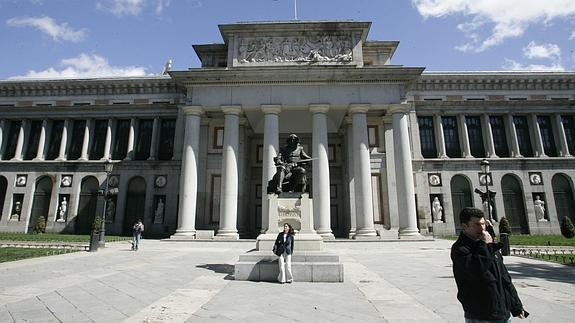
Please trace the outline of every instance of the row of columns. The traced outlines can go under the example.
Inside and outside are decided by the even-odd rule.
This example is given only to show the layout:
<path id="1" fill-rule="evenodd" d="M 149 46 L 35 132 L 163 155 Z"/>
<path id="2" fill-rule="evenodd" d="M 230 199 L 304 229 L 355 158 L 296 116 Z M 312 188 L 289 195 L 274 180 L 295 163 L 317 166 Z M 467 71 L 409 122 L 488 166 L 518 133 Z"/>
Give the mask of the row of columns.
<path id="1" fill-rule="evenodd" d="M 81 152 L 79 160 L 86 161 L 89 159 L 89 152 L 90 142 L 93 141 L 94 126 L 95 120 L 87 118 L 84 131 Z M 24 146 L 26 137 L 29 130 L 30 121 L 26 119 L 21 122 L 17 138 L 17 142 L 14 156 L 12 160 L 18 161 L 22 160 Z M 58 156 L 55 160 L 62 161 L 67 160 L 67 155 L 69 147 L 68 136 L 72 122 L 72 119 L 65 119 L 62 131 Z M 32 160 L 44 160 L 46 152 L 46 141 L 48 128 L 51 121 L 44 119 L 40 131 L 36 157 Z M 134 158 L 134 149 L 138 119 L 133 117 L 130 122 L 127 150 L 125 160 L 130 160 Z M 159 129 L 160 117 L 155 117 L 153 121 L 152 137 L 149 156 L 148 160 L 154 160 L 158 157 L 156 153 L 159 139 Z M 107 160 L 111 159 L 111 152 L 113 133 L 113 128 L 115 124 L 115 119 L 108 119 L 105 140 L 104 152 L 102 160 Z M 1 159 L 6 145 L 3 141 L 6 137 L 4 134 L 7 128 L 7 124 L 6 120 L 0 120 L 0 157 Z"/>
<path id="2" fill-rule="evenodd" d="M 367 113 L 370 105 L 355 104 L 348 109 L 352 117 L 352 145 L 354 160 L 353 180 L 354 184 L 352 200 L 355 207 L 353 214 L 357 215 L 355 238 L 374 237 L 376 233 L 374 223 L 371 178 L 371 166 L 367 127 Z M 238 181 L 238 161 L 240 106 L 222 106 L 225 121 L 222 162 L 222 178 L 220 208 L 220 226 L 215 237 L 237 239 Z M 316 230 L 324 239 L 333 239 L 330 222 L 330 194 L 327 116 L 330 106 L 326 104 L 309 105 L 312 116 L 313 131 L 312 135 L 313 202 L 314 221 Z M 198 170 L 200 123 L 203 110 L 201 106 L 183 106 L 185 122 L 181 177 L 180 198 L 181 211 L 176 236 L 195 236 L 195 229 L 198 182 Z M 408 106 L 401 104 L 388 106 L 393 118 L 393 131 L 397 179 L 398 202 L 402 211 L 400 226 L 400 236 L 419 235 L 416 222 L 412 164 L 408 124 Z M 279 114 L 283 108 L 279 105 L 261 105 L 264 116 L 263 160 L 262 171 L 262 190 L 266 190 L 267 185 L 277 170 L 273 161 L 279 150 Z M 262 233 L 275 232 L 276 228 L 269 223 L 266 216 L 262 216 Z M 268 197 L 262 194 L 262 209 L 267 210 Z"/>
<path id="3" fill-rule="evenodd" d="M 519 146 L 517 134 L 512 114 L 506 114 L 504 117 L 504 123 L 506 130 L 507 141 L 510 146 L 510 153 L 511 157 L 522 157 Z M 561 115 L 555 115 L 552 117 L 553 127 L 556 131 L 558 144 L 557 148 L 559 157 L 568 157 L 575 153 L 575 152 L 569 152 L 567 140 L 563 124 L 561 120 Z M 488 113 L 481 115 L 481 123 L 485 144 L 486 142 L 486 158 L 492 158 L 498 157 L 495 151 L 495 147 L 492 129 Z M 544 149 L 543 142 L 539 125 L 536 114 L 531 114 L 528 119 L 531 135 L 534 140 L 535 147 L 534 152 L 534 157 L 542 157 L 546 156 Z M 457 115 L 457 121 L 462 149 L 462 158 L 472 158 L 465 115 Z M 442 120 L 441 115 L 434 115 L 434 125 L 438 155 L 439 158 L 447 158 Z"/>

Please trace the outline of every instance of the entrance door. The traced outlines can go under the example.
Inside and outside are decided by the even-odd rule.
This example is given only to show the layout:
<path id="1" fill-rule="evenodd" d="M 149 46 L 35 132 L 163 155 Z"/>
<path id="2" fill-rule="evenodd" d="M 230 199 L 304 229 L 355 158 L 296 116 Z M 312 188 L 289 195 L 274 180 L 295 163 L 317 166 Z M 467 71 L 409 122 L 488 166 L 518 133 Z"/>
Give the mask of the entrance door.
<path id="1" fill-rule="evenodd" d="M 141 177 L 134 177 L 129 181 L 126 202 L 126 206 L 124 214 L 123 234 L 128 235 L 132 235 L 132 228 L 135 222 L 139 219 L 141 219 L 145 222 L 144 216 L 145 214 L 146 188 L 146 181 Z"/>
<path id="2" fill-rule="evenodd" d="M 52 190 L 53 183 L 51 178 L 47 176 L 44 176 L 37 181 L 34 195 L 31 213 L 30 220 L 28 224 L 28 232 L 33 232 L 39 218 L 43 215 L 45 223 L 48 219 L 48 215 L 50 207 L 50 202 Z"/>
<path id="3" fill-rule="evenodd" d="M 452 211 L 455 227 L 456 232 L 462 231 L 462 227 L 459 218 L 459 214 L 463 208 L 468 207 L 472 207 L 473 205 L 471 189 L 471 185 L 468 179 L 464 176 L 461 175 L 457 175 L 452 178 L 451 183 Z"/>
<path id="4" fill-rule="evenodd" d="M 3 209 L 6 195 L 7 187 L 7 181 L 5 177 L 1 176 L 0 177 L 0 220 L 2 217 L 3 213 Z M 10 212 L 6 211 L 7 215 Z"/>
<path id="5" fill-rule="evenodd" d="M 522 188 L 518 180 L 513 175 L 505 175 L 502 179 L 501 185 L 505 212 L 505 215 L 510 224 L 512 233 L 529 234 L 529 229 L 527 224 L 527 220 Z"/>
<path id="6" fill-rule="evenodd" d="M 575 203 L 573 195 L 573 191 L 568 179 L 565 175 L 561 174 L 556 174 L 552 179 L 552 185 L 555 202 L 556 209 L 558 221 L 561 222 L 564 217 L 569 217 L 575 223 Z"/>
<path id="7" fill-rule="evenodd" d="M 79 203 L 75 226 L 75 232 L 78 234 L 89 234 L 91 230 L 91 227 L 96 215 L 96 210 L 98 195 L 99 184 L 97 178 L 89 176 L 82 181 Z"/>

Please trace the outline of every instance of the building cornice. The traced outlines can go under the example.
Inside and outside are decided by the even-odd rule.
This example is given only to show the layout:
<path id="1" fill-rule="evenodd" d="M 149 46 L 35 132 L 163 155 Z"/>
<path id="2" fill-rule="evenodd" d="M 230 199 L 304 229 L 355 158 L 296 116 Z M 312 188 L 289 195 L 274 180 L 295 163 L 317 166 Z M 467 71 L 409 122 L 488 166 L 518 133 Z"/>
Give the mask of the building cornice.
<path id="1" fill-rule="evenodd" d="M 176 84 L 170 77 L 151 77 L 149 78 L 122 78 L 100 79 L 76 79 L 54 80 L 12 80 L 0 81 L 0 97 L 59 97 L 82 96 L 116 95 L 153 94 L 180 93 L 183 91 L 177 88 Z"/>
<path id="2" fill-rule="evenodd" d="M 178 84 L 187 85 L 242 85 L 265 84 L 288 84 L 311 83 L 406 83 L 415 81 L 420 75 L 424 68 L 414 67 L 388 66 L 384 67 L 366 67 L 362 68 L 337 66 L 337 67 L 309 67 L 302 67 L 276 68 L 272 67 L 258 68 L 254 67 L 238 68 L 214 68 L 192 69 L 185 71 L 174 71 L 169 73 Z"/>
<path id="3" fill-rule="evenodd" d="M 430 92 L 435 91 L 533 91 L 575 90 L 575 73 L 569 72 L 492 72 L 443 72 L 439 73 L 423 73 L 420 78 L 413 86 L 410 91 L 416 94 L 420 91 Z"/>

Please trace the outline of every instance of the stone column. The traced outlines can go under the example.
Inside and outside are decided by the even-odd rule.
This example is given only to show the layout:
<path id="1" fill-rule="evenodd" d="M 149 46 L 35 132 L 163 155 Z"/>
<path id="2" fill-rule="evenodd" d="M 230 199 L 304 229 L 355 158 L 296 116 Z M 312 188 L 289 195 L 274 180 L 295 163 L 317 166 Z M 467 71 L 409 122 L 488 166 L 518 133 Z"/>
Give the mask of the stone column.
<path id="1" fill-rule="evenodd" d="M 25 137 L 25 128 L 26 128 L 28 124 L 28 120 L 22 120 L 19 131 L 17 139 L 17 143 L 14 156 L 11 160 L 22 160 L 22 155 Z"/>
<path id="2" fill-rule="evenodd" d="M 133 160 L 134 158 L 134 147 L 135 135 L 135 131 L 137 124 L 137 119 L 135 118 L 131 118 L 129 132 L 127 147 L 126 158 L 125 156 L 124 160 Z"/>
<path id="3" fill-rule="evenodd" d="M 48 120 L 44 119 L 42 123 L 42 127 L 41 127 L 39 139 L 38 143 L 38 147 L 36 156 L 33 160 L 44 160 L 44 154 L 46 138 L 46 133 L 48 125 Z"/>
<path id="4" fill-rule="evenodd" d="M 67 147 L 68 141 L 67 143 L 68 132 L 70 124 L 70 119 L 65 119 L 63 128 L 62 129 L 62 133 L 58 156 L 59 157 L 55 160 L 62 161 L 66 160 L 66 153 Z"/>
<path id="5" fill-rule="evenodd" d="M 220 222 L 217 237 L 229 239 L 239 239 L 237 228 L 238 200 L 238 160 L 239 138 L 239 115 L 241 112 L 241 106 L 223 106 L 222 110 L 225 116 L 224 133 L 222 152 L 222 169 L 221 173 L 222 179 L 220 199 Z"/>
<path id="6" fill-rule="evenodd" d="M 347 199 L 349 201 L 350 227 L 349 238 L 353 238 L 355 236 L 357 227 L 355 197 L 354 163 L 353 140 L 353 128 L 352 121 L 350 117 L 346 117 L 346 136 L 347 164 L 346 171 L 347 169 L 348 189 L 349 195 Z"/>
<path id="7" fill-rule="evenodd" d="M 112 129 L 114 121 L 113 119 L 109 119 L 108 122 L 105 140 L 104 152 L 103 155 L 102 160 L 109 160 L 111 156 L 110 154 L 111 150 L 112 138 Z"/>
<path id="8" fill-rule="evenodd" d="M 482 120 L 484 136 L 486 144 L 486 156 L 489 158 L 494 158 L 498 157 L 496 154 L 494 141 L 492 129 L 489 116 L 488 114 L 484 114 L 481 116 Z"/>
<path id="9" fill-rule="evenodd" d="M 93 127 L 93 123 L 94 123 L 93 119 L 87 119 L 85 125 L 85 127 L 83 137 L 83 141 L 82 146 L 81 155 L 79 159 L 85 161 L 89 159 L 88 154 L 89 147 L 91 134 L 91 130 Z"/>
<path id="10" fill-rule="evenodd" d="M 312 163 L 313 185 L 313 213 L 316 232 L 325 239 L 333 239 L 335 238 L 332 232 L 330 222 L 330 192 L 329 169 L 328 146 L 327 118 L 326 114 L 329 110 L 329 105 L 321 104 L 310 105 L 310 111 L 313 115 L 312 151 L 312 155 L 314 159 Z"/>
<path id="11" fill-rule="evenodd" d="M 153 126 L 151 140 L 150 151 L 148 160 L 154 160 L 156 159 L 157 151 L 158 134 L 160 119 L 159 117 L 155 117 L 153 121 Z"/>
<path id="12" fill-rule="evenodd" d="M 393 129 L 396 177 L 398 201 L 399 210 L 402 213 L 399 220 L 399 237 L 420 237 L 417 225 L 417 216 L 415 202 L 415 193 L 411 153 L 409 137 L 408 120 L 409 105 L 402 104 L 390 105 L 390 111 L 393 117 Z"/>
<path id="13" fill-rule="evenodd" d="M 513 117 L 510 113 L 505 116 L 506 133 L 508 136 L 508 142 L 510 143 L 511 147 L 511 157 L 522 157 L 519 146 L 518 141 L 517 134 L 515 126 L 513 119 Z"/>
<path id="14" fill-rule="evenodd" d="M 443 127 L 441 117 L 440 115 L 434 115 L 434 127 L 435 131 L 437 148 L 438 152 L 438 157 L 441 158 L 447 158 L 446 151 L 444 135 Z"/>
<path id="15" fill-rule="evenodd" d="M 465 115 L 459 114 L 457 117 L 457 121 L 459 125 L 459 131 L 460 143 L 463 148 L 462 155 L 463 158 L 472 158 L 473 156 L 471 155 L 468 131 L 466 122 Z M 394 125 L 394 130 L 395 128 L 395 123 Z"/>
<path id="16" fill-rule="evenodd" d="M 569 152 L 567 140 L 563 124 L 561 119 L 561 115 L 557 114 L 553 116 L 554 127 L 556 130 L 557 136 L 557 140 L 559 143 L 559 156 L 563 157 L 567 157 L 571 156 L 570 152 Z M 575 152 L 571 152 L 572 154 L 575 153 Z"/>
<path id="17" fill-rule="evenodd" d="M 195 237 L 196 208 L 198 181 L 198 171 L 197 167 L 199 148 L 200 122 L 200 117 L 203 111 L 200 106 L 183 106 L 182 109 L 185 117 L 184 138 L 180 180 L 180 197 L 178 223 L 178 227 L 174 236 L 182 236 Z"/>
<path id="18" fill-rule="evenodd" d="M 6 126 L 6 122 L 4 119 L 0 119 L 0 160 L 2 160 L 4 148 L 3 145 L 4 142 L 3 141 L 4 130 Z M 1 213 L 1 208 L 4 207 L 0 205 L 0 211 Z"/>
<path id="19" fill-rule="evenodd" d="M 262 175 L 262 225 L 261 232 L 264 233 L 268 232 L 276 233 L 278 229 L 274 227 L 270 228 L 269 225 L 268 210 L 269 204 L 267 196 L 267 187 L 268 183 L 273 177 L 275 175 L 276 169 L 273 159 L 279 153 L 279 114 L 281 111 L 281 105 L 262 105 L 261 108 L 264 114 L 264 136 L 263 140 Z"/>
<path id="20" fill-rule="evenodd" d="M 532 126 L 532 137 L 535 143 L 535 157 L 546 157 L 545 153 L 541 134 L 540 129 L 537 118 L 537 115 L 533 114 L 531 114 L 529 119 Z"/>
<path id="21" fill-rule="evenodd" d="M 377 236 L 374 228 L 373 205 L 371 181 L 371 170 L 368 138 L 367 125 L 367 112 L 370 106 L 366 104 L 354 104 L 350 106 L 350 113 L 352 114 L 353 132 L 353 149 L 356 163 L 354 165 L 355 195 L 357 222 L 356 234 L 353 238 L 358 239 Z"/>

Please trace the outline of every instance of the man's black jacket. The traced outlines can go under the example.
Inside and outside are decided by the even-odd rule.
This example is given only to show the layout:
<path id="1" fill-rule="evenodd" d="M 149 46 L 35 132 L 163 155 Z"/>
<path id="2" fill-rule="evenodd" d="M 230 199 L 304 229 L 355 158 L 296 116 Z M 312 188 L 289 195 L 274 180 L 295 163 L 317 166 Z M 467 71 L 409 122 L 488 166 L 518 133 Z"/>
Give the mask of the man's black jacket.
<path id="1" fill-rule="evenodd" d="M 515 317 L 522 313 L 523 306 L 512 283 L 511 278 L 505 266 L 500 251 L 501 243 L 491 243 L 487 244 L 482 240 L 475 241 L 462 232 L 451 248 L 451 255 L 454 275 L 458 289 L 457 297 L 463 306 L 466 318 L 481 320 L 501 320 L 509 318 L 510 311 Z"/>

